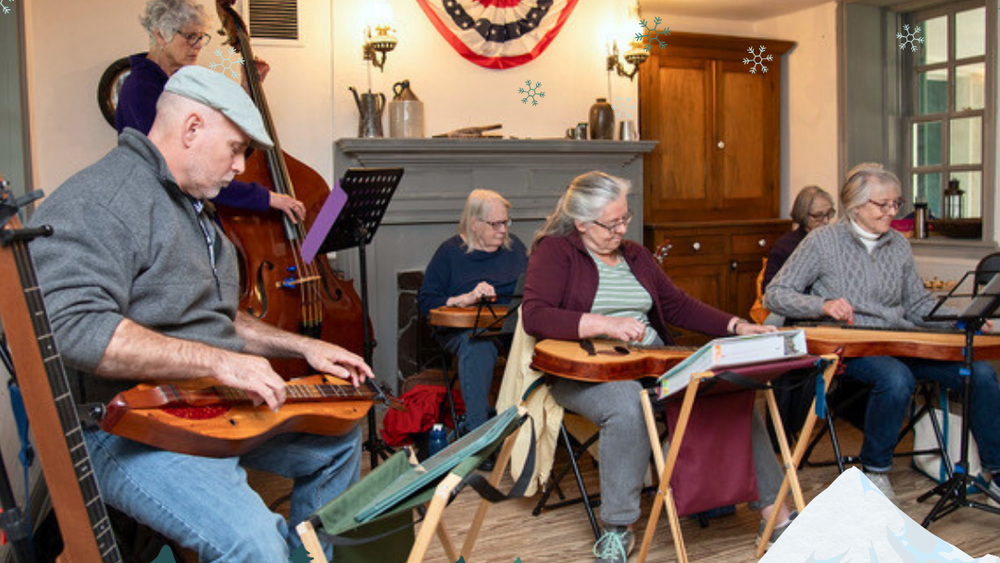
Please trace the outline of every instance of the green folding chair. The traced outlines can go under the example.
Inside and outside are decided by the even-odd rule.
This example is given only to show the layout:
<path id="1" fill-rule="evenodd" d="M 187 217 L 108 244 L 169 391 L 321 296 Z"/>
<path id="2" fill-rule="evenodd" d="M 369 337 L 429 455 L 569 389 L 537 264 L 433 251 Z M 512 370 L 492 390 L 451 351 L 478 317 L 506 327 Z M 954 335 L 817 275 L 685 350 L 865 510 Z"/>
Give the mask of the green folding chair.
<path id="1" fill-rule="evenodd" d="M 423 561 L 433 534 L 437 535 L 451 563 L 461 556 L 468 561 L 485 517 L 489 503 L 521 495 L 528 482 L 519 483 L 506 495 L 496 490 L 510 456 L 517 430 L 527 417 L 524 406 L 513 406 L 420 464 L 408 448 L 398 452 L 335 499 L 298 525 L 296 529 L 314 563 L 329 563 L 319 539 L 322 535 L 334 545 L 334 556 L 337 563 L 349 563 L 367 561 L 417 563 Z M 443 511 L 459 491 L 466 485 L 471 486 L 483 497 L 460 552 L 456 550 L 442 522 Z M 473 471 L 503 443 L 495 468 L 487 480 Z M 423 517 L 419 532 L 414 539 L 413 510 L 423 511 Z M 392 547 L 405 547 L 392 554 Z M 399 553 L 410 544 L 409 553 Z"/>

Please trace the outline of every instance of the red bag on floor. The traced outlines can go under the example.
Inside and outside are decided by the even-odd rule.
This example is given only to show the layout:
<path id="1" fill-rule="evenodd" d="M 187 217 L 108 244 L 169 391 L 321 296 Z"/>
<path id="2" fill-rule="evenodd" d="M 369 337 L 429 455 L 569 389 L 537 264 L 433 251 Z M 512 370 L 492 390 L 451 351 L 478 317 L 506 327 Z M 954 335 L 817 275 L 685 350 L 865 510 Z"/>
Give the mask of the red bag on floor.
<path id="1" fill-rule="evenodd" d="M 405 412 L 391 409 L 386 412 L 383 422 L 382 437 L 389 446 L 398 447 L 413 443 L 413 437 L 428 432 L 435 423 L 441 422 L 454 429 L 455 423 L 451 417 L 444 394 L 446 389 L 442 386 L 426 385 L 417 385 L 400 397 L 406 408 Z M 460 415 L 464 413 L 464 404 L 459 389 L 452 389 L 452 395 L 455 405 L 456 413 Z"/>

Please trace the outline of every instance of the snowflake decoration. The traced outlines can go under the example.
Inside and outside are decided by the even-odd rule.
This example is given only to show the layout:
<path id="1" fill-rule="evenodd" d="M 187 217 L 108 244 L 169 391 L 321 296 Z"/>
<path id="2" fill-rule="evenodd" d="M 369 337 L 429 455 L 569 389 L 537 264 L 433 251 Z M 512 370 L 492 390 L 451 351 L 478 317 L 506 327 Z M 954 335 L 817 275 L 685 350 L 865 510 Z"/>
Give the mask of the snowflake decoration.
<path id="1" fill-rule="evenodd" d="M 534 87 L 531 86 L 531 81 L 530 79 L 525 82 L 529 89 L 519 88 L 519 93 L 526 94 L 528 95 L 522 99 L 522 103 L 527 103 L 527 100 L 531 99 L 533 107 L 539 105 L 535 96 L 544 97 L 546 93 L 537 91 L 541 84 L 540 82 L 536 82 Z"/>
<path id="2" fill-rule="evenodd" d="M 221 71 L 224 75 L 227 69 L 231 72 L 231 76 L 235 81 L 240 79 L 239 71 L 235 68 L 234 64 L 244 64 L 244 60 L 241 55 L 237 60 L 232 59 L 231 56 L 236 54 L 234 47 L 229 47 L 229 53 L 224 55 L 221 49 L 216 49 L 215 54 L 221 58 L 222 58 L 222 62 L 213 62 L 209 64 L 210 69 L 216 69 L 216 67 L 221 67 Z"/>
<path id="3" fill-rule="evenodd" d="M 4 4 L 4 0 L 0 0 L 0 8 L 2 8 L 4 14 L 6 14 L 10 12 L 10 7 Z M 12 0 L 8 0 L 12 2 L 14 1 Z"/>
<path id="4" fill-rule="evenodd" d="M 635 33 L 636 42 L 645 43 L 644 48 L 646 52 L 650 52 L 650 46 L 655 40 L 662 51 L 667 46 L 666 42 L 660 39 L 660 35 L 670 35 L 669 26 L 663 30 L 658 29 L 661 22 L 661 17 L 654 17 L 654 28 L 650 29 L 647 25 L 645 19 L 640 20 L 640 24 L 646 31 L 643 33 Z"/>
<path id="5" fill-rule="evenodd" d="M 616 104 L 611 104 L 616 113 L 618 120 L 622 121 L 632 119 L 635 117 L 635 104 L 632 102 L 631 97 L 626 98 L 624 103 L 619 95 L 616 99 L 618 103 Z"/>
<path id="6" fill-rule="evenodd" d="M 924 38 L 915 36 L 921 32 L 921 26 L 916 26 L 913 32 L 909 32 L 909 25 L 905 24 L 903 27 L 907 33 L 905 35 L 897 32 L 897 39 L 903 39 L 904 41 L 898 45 L 900 49 L 904 49 L 907 44 L 911 44 L 911 51 L 915 53 L 918 49 L 916 42 L 923 44 Z"/>
<path id="7" fill-rule="evenodd" d="M 763 52 L 767 49 L 763 46 L 760 46 L 759 53 L 754 54 L 754 50 L 751 46 L 748 50 L 749 53 L 754 56 L 753 59 L 748 58 L 744 58 L 743 63 L 746 65 L 753 61 L 754 65 L 749 72 L 752 74 L 756 74 L 757 66 L 761 66 L 763 74 L 767 72 L 768 68 L 764 65 L 764 61 L 773 61 L 773 56 L 771 55 L 763 56 Z"/>

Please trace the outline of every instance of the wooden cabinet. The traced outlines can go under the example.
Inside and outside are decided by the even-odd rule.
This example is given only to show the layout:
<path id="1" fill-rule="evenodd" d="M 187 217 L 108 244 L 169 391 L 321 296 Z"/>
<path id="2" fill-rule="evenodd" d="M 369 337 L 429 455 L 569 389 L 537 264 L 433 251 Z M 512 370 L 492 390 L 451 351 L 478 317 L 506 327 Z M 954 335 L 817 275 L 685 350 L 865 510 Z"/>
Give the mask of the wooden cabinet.
<path id="1" fill-rule="evenodd" d="M 747 317 L 756 296 L 756 279 L 762 267 L 762 257 L 766 256 L 777 239 L 791 229 L 791 221 L 783 219 L 758 219 L 760 220 L 683 223 L 646 224 L 644 228 L 644 244 L 651 249 L 670 244 L 661 262 L 661 266 L 674 283 L 694 298 L 736 315 Z M 704 343 L 708 338 L 686 334 L 677 341 L 684 345 Z"/>
<path id="2" fill-rule="evenodd" d="M 780 136 L 781 122 L 780 99 L 781 55 L 794 46 L 792 42 L 758 39 L 678 33 L 671 35 L 669 48 L 653 53 L 641 67 L 639 93 L 640 129 L 645 138 L 660 141 L 653 151 L 644 157 L 644 222 L 737 220 L 778 217 L 780 196 Z M 764 62 L 768 72 L 750 73 L 753 55 L 746 51 L 752 46 L 755 51 L 763 47 L 765 56 L 773 54 L 774 60 Z M 742 63 L 749 57 L 751 64 Z"/>
<path id="3" fill-rule="evenodd" d="M 666 50 L 655 50 L 640 70 L 639 101 L 640 129 L 645 139 L 660 141 L 644 159 L 644 239 L 651 250 L 668 238 L 672 247 L 662 265 L 670 277 L 689 294 L 730 313 L 746 317 L 755 298 L 755 283 L 761 264 L 776 239 L 790 229 L 790 221 L 779 219 L 781 154 L 781 58 L 795 43 L 784 41 L 682 33 L 674 33 Z M 748 52 L 750 47 L 774 58 L 752 73 L 755 55 Z"/>

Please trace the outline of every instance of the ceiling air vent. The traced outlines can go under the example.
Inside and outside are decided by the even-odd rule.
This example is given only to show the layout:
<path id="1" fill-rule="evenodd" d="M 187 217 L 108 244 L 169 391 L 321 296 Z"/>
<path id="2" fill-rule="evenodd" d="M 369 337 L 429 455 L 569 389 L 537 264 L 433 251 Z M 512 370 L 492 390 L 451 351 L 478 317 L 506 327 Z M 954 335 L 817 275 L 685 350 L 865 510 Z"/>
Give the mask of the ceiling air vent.
<path id="1" fill-rule="evenodd" d="M 249 0 L 249 25 L 251 37 L 256 38 L 291 40 L 298 40 L 299 36 L 298 27 L 298 0 Z"/>

